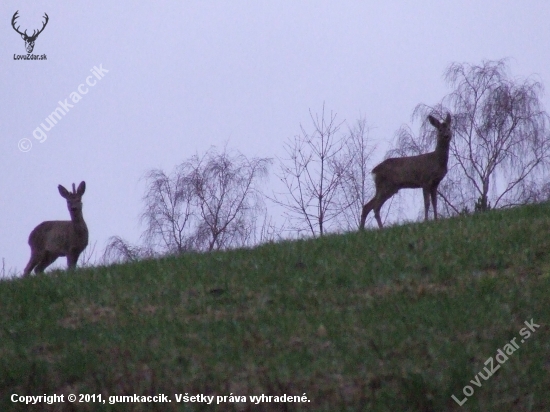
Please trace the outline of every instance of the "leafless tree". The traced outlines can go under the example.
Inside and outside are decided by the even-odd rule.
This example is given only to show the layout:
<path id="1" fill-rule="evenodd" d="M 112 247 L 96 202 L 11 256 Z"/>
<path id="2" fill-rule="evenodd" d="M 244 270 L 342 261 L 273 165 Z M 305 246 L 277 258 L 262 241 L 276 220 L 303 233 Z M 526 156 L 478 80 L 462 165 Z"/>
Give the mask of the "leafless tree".
<path id="1" fill-rule="evenodd" d="M 280 173 L 277 175 L 286 188 L 286 192 L 275 194 L 272 200 L 286 209 L 285 214 L 291 225 L 291 230 L 301 233 L 305 232 L 315 236 L 324 234 L 331 225 L 336 226 L 336 218 L 342 213 L 342 209 L 338 202 L 338 194 L 343 177 L 343 171 L 346 166 L 342 161 L 341 157 L 345 144 L 345 140 L 337 135 L 342 123 L 336 121 L 337 114 L 331 112 L 328 119 L 325 114 L 324 104 L 321 116 L 310 114 L 313 125 L 313 132 L 309 133 L 301 126 L 301 134 L 285 142 L 285 150 L 289 158 L 280 160 Z"/>
<path id="2" fill-rule="evenodd" d="M 225 149 L 220 153 L 212 147 L 203 157 L 195 155 L 178 166 L 172 176 L 167 176 L 162 170 L 153 170 L 146 175 L 147 189 L 144 197 L 145 209 L 141 218 L 146 227 L 143 236 L 147 247 L 162 253 L 180 253 L 190 250 L 200 250 L 207 251 L 245 245 L 251 237 L 250 233 L 255 227 L 255 220 L 264 207 L 260 183 L 266 176 L 271 159 L 257 158 L 249 159 L 240 153 Z"/>
<path id="3" fill-rule="evenodd" d="M 150 249 L 144 246 L 133 245 L 119 236 L 111 236 L 109 239 L 102 258 L 103 264 L 121 263 L 134 262 L 142 259 L 155 257 L 155 253 Z"/>
<path id="4" fill-rule="evenodd" d="M 363 206 L 372 196 L 373 192 L 372 187 L 371 168 L 372 170 L 371 160 L 375 147 L 370 138 L 369 133 L 370 131 L 365 117 L 361 117 L 349 130 L 345 140 L 341 158 L 338 163 L 339 173 L 342 177 L 340 184 L 339 196 L 337 200 L 338 206 L 342 213 L 338 216 L 339 227 L 341 230 L 348 231 L 355 230 L 359 227 L 361 214 Z"/>
<path id="5" fill-rule="evenodd" d="M 219 153 L 213 148 L 202 157 L 194 156 L 188 161 L 179 166 L 180 176 L 192 195 L 191 203 L 194 215 L 197 221 L 195 235 L 195 245 L 197 249 L 204 250 L 222 249 L 234 246 L 243 246 L 250 237 L 250 233 L 255 226 L 255 220 L 264 208 L 263 195 L 260 186 L 261 181 L 266 178 L 271 159 L 265 158 L 253 158 L 249 160 L 243 154 L 236 152 L 230 152 L 225 148 L 223 152 Z"/>
<path id="6" fill-rule="evenodd" d="M 510 78 L 506 60 L 483 62 L 479 65 L 453 63 L 446 70 L 445 79 L 452 89 L 451 93 L 443 98 L 441 102 L 433 107 L 421 104 L 414 109 L 413 118 L 425 119 L 430 112 L 442 116 L 449 110 L 453 115 L 453 138 L 450 149 L 449 172 L 439 187 L 438 193 L 443 201 L 442 215 L 454 215 L 465 211 L 504 207 L 526 203 L 543 197 L 543 178 L 550 159 L 550 135 L 548 127 L 548 114 L 543 110 L 540 98 L 543 88 L 541 83 L 532 79 L 520 80 Z M 391 154 L 406 155 L 422 153 L 432 144 L 428 126 L 424 121 L 418 136 L 414 135 L 409 128 L 402 128 L 398 133 L 397 147 Z"/>
<path id="7" fill-rule="evenodd" d="M 147 172 L 144 178 L 146 182 L 146 190 L 143 200 L 146 206 L 140 218 L 146 228 L 142 235 L 146 245 L 153 249 L 173 254 L 181 253 L 192 248 L 194 241 L 194 235 L 192 225 L 193 212 L 192 208 L 193 192 L 187 181 L 186 176 L 182 176 L 181 167 L 170 176 L 159 169 L 154 169 Z M 117 251 L 120 242 L 115 242 L 114 246 Z"/>

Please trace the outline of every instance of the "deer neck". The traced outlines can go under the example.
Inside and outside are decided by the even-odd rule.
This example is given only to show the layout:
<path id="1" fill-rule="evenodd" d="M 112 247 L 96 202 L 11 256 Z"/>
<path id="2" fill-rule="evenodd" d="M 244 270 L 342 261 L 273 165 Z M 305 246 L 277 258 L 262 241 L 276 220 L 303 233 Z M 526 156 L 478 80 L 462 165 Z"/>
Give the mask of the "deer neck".
<path id="1" fill-rule="evenodd" d="M 87 227 L 83 217 L 82 210 L 72 211 L 71 209 L 70 212 L 71 220 L 76 231 L 83 232 L 87 231 Z"/>
<path id="2" fill-rule="evenodd" d="M 439 140 L 436 147 L 435 152 L 438 159 L 438 163 L 443 166 L 446 166 L 448 162 L 449 154 L 449 142 L 445 142 L 441 140 Z"/>

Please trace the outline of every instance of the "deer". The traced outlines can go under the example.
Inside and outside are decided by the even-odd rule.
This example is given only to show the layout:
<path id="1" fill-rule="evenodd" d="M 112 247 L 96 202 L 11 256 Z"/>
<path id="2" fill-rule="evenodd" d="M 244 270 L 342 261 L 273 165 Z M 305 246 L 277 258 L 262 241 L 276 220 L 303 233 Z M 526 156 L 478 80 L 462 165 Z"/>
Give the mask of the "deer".
<path id="1" fill-rule="evenodd" d="M 34 269 L 35 273 L 41 273 L 59 257 L 67 257 L 68 269 L 75 269 L 79 256 L 88 244 L 88 229 L 83 217 L 82 210 L 82 197 L 85 191 L 86 185 L 83 180 L 75 191 L 75 183 L 72 184 L 72 193 L 68 191 L 64 186 L 58 184 L 58 190 L 61 196 L 66 199 L 71 221 L 44 221 L 33 229 L 28 238 L 28 243 L 31 249 L 31 256 L 29 261 L 23 272 L 23 276 L 28 276 Z"/>
<path id="2" fill-rule="evenodd" d="M 435 151 L 415 156 L 395 158 L 388 158 L 376 166 L 372 171 L 376 192 L 373 198 L 363 206 L 360 225 L 360 229 L 364 230 L 365 223 L 367 216 L 373 208 L 378 225 L 381 230 L 383 226 L 380 216 L 380 210 L 384 203 L 401 189 L 406 188 L 422 188 L 424 200 L 425 218 L 427 222 L 430 203 L 430 196 L 433 207 L 434 219 L 437 220 L 437 190 L 440 183 L 447 173 L 450 143 L 452 137 L 451 126 L 451 114 L 447 113 L 446 119 L 442 122 L 430 115 L 428 117 L 429 123 L 437 129 L 437 142 Z"/>
<path id="3" fill-rule="evenodd" d="M 33 34 L 29 36 L 26 29 L 24 33 L 19 30 L 20 26 L 15 27 L 16 21 L 18 17 L 18 11 L 16 11 L 13 16 L 11 21 L 13 29 L 19 34 L 20 34 L 22 38 L 25 42 L 25 46 L 28 53 L 32 53 L 34 48 L 35 42 L 40 33 L 44 30 L 49 20 L 47 13 L 44 13 L 44 18 L 45 20 L 41 29 L 37 31 L 38 30 L 33 30 Z"/>

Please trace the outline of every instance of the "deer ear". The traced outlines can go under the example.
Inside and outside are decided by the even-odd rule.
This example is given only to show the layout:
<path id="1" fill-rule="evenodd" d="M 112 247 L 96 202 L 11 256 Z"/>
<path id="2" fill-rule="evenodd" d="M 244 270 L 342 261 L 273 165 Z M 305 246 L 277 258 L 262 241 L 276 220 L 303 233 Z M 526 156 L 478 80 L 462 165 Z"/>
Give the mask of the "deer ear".
<path id="1" fill-rule="evenodd" d="M 448 125 L 450 125 L 451 121 L 451 117 L 450 113 L 447 113 L 446 120 L 445 118 L 445 123 Z"/>
<path id="2" fill-rule="evenodd" d="M 81 197 L 84 194 L 86 186 L 85 181 L 82 181 L 79 185 L 77 191 L 77 195 L 78 193 Z"/>
<path id="3" fill-rule="evenodd" d="M 429 122 L 435 127 L 438 128 L 440 127 L 440 123 L 437 119 L 430 115 L 428 117 Z"/>
<path id="4" fill-rule="evenodd" d="M 58 185 L 58 189 L 60 194 L 63 198 L 67 199 L 69 195 L 69 193 L 66 188 L 65 189 L 62 185 Z"/>

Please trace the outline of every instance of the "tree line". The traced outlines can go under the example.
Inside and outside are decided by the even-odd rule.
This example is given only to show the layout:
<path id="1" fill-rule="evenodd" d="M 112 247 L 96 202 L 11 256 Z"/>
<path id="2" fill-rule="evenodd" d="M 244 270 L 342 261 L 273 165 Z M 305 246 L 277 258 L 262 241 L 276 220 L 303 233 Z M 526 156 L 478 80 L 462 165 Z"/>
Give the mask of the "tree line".
<path id="1" fill-rule="evenodd" d="M 141 245 L 133 245 L 116 235 L 110 239 L 103 256 L 104 262 L 127 261 L 167 254 L 209 251 L 248 246 L 292 236 L 321 236 L 327 233 L 355 230 L 359 227 L 362 207 L 372 196 L 374 189 L 371 175 L 373 154 L 375 149 L 366 118 L 362 117 L 351 125 L 339 120 L 336 113 L 326 111 L 324 105 L 320 113 L 310 113 L 310 127 L 300 126 L 300 133 L 284 143 L 285 156 L 277 159 L 277 168 L 274 173 L 284 191 L 268 193 L 263 190 L 273 158 L 248 158 L 238 151 L 225 147 L 220 151 L 212 147 L 203 156 L 195 155 L 183 161 L 170 175 L 159 169 L 150 170 L 144 177 L 146 189 L 143 198 L 143 210 L 140 218 L 144 228 Z M 417 135 L 409 126 L 402 126 L 397 132 L 394 147 L 387 153 L 386 158 L 422 154 L 433 150 L 435 137 L 426 120 L 429 114 L 443 119 L 448 111 L 453 117 L 449 169 L 438 190 L 442 215 L 447 217 L 550 200 L 550 183 L 546 174 L 550 158 L 550 139 L 549 118 L 541 102 L 544 85 L 533 77 L 525 79 L 511 78 L 506 59 L 478 64 L 453 63 L 444 71 L 444 78 L 451 92 L 433 105 L 419 104 L 413 111 L 412 118 L 421 122 Z M 284 210 L 284 223 L 277 223 L 268 213 L 267 203 L 278 205 Z"/>

